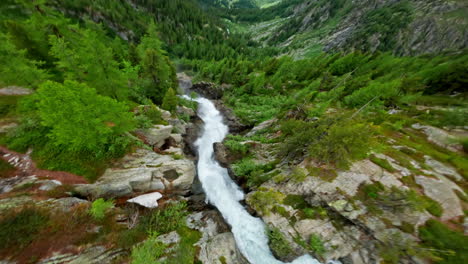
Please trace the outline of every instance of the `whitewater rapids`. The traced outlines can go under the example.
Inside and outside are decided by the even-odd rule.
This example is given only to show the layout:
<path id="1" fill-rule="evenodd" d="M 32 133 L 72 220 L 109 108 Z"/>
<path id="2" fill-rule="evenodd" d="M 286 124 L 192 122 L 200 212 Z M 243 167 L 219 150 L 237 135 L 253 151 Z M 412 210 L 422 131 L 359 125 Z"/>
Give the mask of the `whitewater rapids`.
<path id="1" fill-rule="evenodd" d="M 265 224 L 258 218 L 251 216 L 239 202 L 244 199 L 244 193 L 229 176 L 227 170 L 219 165 L 214 156 L 213 143 L 222 141 L 228 133 L 228 127 L 223 122 L 223 117 L 210 100 L 200 97 L 194 100 L 198 102 L 198 114 L 204 122 L 204 130 L 202 135 L 197 140 L 194 145 L 198 148 L 199 159 L 197 168 L 198 170 L 198 175 L 207 198 L 208 202 L 216 206 L 232 229 L 238 248 L 246 259 L 253 264 L 285 264 L 273 256 L 268 245 L 268 239 L 265 229 Z M 321 263 L 307 254 L 291 262 L 295 264 L 319 264 Z"/>

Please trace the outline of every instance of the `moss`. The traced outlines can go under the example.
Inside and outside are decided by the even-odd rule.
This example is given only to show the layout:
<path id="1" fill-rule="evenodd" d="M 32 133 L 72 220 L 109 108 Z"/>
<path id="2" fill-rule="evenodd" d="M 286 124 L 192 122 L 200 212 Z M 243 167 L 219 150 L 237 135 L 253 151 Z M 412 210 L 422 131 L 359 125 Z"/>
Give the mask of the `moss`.
<path id="1" fill-rule="evenodd" d="M 287 195 L 283 201 L 284 204 L 292 207 L 295 209 L 303 209 L 308 207 L 309 206 L 302 195 Z"/>
<path id="2" fill-rule="evenodd" d="M 221 264 L 227 264 L 226 257 L 222 256 L 218 258 L 220 259 L 219 260 Z"/>
<path id="3" fill-rule="evenodd" d="M 314 234 L 312 234 L 309 240 L 309 245 L 310 249 L 313 253 L 318 255 L 321 256 L 326 252 L 324 244 L 322 240 L 318 235 Z"/>
<path id="4" fill-rule="evenodd" d="M 338 175 L 336 171 L 337 170 L 323 168 L 321 167 L 308 167 L 307 169 L 311 176 L 319 177 L 321 179 L 328 182 L 332 182 Z"/>
<path id="5" fill-rule="evenodd" d="M 401 226 L 398 227 L 402 230 L 402 231 L 410 234 L 414 234 L 415 230 L 415 229 L 414 225 L 408 222 L 404 221 L 402 221 Z"/>
<path id="6" fill-rule="evenodd" d="M 247 201 L 250 206 L 258 212 L 264 215 L 269 215 L 274 206 L 282 203 L 285 197 L 285 195 L 280 192 L 276 191 L 272 189 L 261 188 L 250 196 L 248 197 Z"/>

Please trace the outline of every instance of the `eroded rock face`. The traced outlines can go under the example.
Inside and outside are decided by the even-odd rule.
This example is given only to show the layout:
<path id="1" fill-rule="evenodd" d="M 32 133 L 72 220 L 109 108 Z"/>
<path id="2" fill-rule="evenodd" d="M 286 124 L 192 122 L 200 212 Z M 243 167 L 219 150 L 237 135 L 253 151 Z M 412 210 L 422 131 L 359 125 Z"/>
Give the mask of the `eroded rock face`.
<path id="1" fill-rule="evenodd" d="M 196 173 L 194 161 L 169 155 L 162 155 L 146 149 L 139 149 L 135 152 L 124 157 L 120 162 L 120 167 L 108 169 L 96 183 L 76 186 L 76 191 L 83 196 L 90 196 L 94 198 L 102 197 L 107 198 L 113 198 L 131 195 L 136 192 L 165 191 L 169 190 L 184 193 L 189 192 Z"/>
<path id="2" fill-rule="evenodd" d="M 248 264 L 249 262 L 245 259 L 237 248 L 233 234 L 229 232 L 229 228 L 217 211 L 205 211 L 192 214 L 187 219 L 187 223 L 188 227 L 198 230 L 202 233 L 202 238 L 195 244 L 200 247 L 199 259 L 202 263 L 213 264 L 219 264 L 221 259 L 224 259 L 222 263 L 243 264 Z"/>
<path id="3" fill-rule="evenodd" d="M 140 129 L 136 131 L 137 134 L 142 136 L 147 144 L 156 148 L 161 148 L 165 143 L 166 139 L 168 139 L 171 135 L 173 128 L 174 127 L 170 125 L 164 126 L 166 125 L 155 125 L 151 128 L 145 129 Z"/>
<path id="4" fill-rule="evenodd" d="M 53 254 L 55 255 L 38 263 L 43 264 L 69 263 L 76 264 L 82 264 L 86 263 L 93 264 L 107 264 L 114 263 L 115 259 L 128 254 L 127 250 L 119 249 L 108 249 L 102 246 L 95 246 L 89 248 L 78 254 L 67 253 L 63 254 Z"/>

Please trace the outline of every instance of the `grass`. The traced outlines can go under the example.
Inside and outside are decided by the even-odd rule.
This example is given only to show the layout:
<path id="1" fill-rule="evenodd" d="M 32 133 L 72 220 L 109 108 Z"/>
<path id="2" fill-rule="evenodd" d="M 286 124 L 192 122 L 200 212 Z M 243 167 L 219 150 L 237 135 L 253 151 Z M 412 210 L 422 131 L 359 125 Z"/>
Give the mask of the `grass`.
<path id="1" fill-rule="evenodd" d="M 449 264 L 468 263 L 468 237 L 463 234 L 463 233 L 455 231 L 438 221 L 434 220 L 428 220 L 425 225 L 419 228 L 420 237 L 424 246 L 436 249 L 435 253 L 441 260 L 436 262 L 442 264 Z"/>
<path id="2" fill-rule="evenodd" d="M 14 251 L 19 250 L 27 246 L 36 238 L 43 228 L 47 226 L 49 222 L 49 216 L 42 210 L 33 206 L 26 206 L 18 212 L 12 210 L 0 216 L 0 250 L 4 250 L 12 248 L 15 248 Z"/>
<path id="3" fill-rule="evenodd" d="M 393 168 L 389 162 L 385 159 L 383 159 L 379 158 L 374 155 L 370 155 L 369 159 L 374 163 L 384 169 L 391 173 L 397 172 L 397 170 Z"/>

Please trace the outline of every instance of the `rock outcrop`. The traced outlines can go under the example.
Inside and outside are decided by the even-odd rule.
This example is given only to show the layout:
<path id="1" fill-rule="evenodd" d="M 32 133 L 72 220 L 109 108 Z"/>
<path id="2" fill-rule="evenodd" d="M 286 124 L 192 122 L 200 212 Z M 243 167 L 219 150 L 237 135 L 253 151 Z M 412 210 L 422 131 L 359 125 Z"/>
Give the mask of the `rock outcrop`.
<path id="1" fill-rule="evenodd" d="M 76 185 L 76 191 L 81 195 L 96 198 L 100 197 L 111 198 L 129 196 L 135 193 L 141 193 L 155 191 L 167 192 L 170 191 L 184 194 L 189 192 L 196 173 L 194 162 L 190 160 L 176 156 L 159 154 L 146 149 L 138 149 L 133 153 L 126 156 L 119 161 L 119 165 L 113 168 L 107 169 L 103 176 L 94 184 Z"/>

